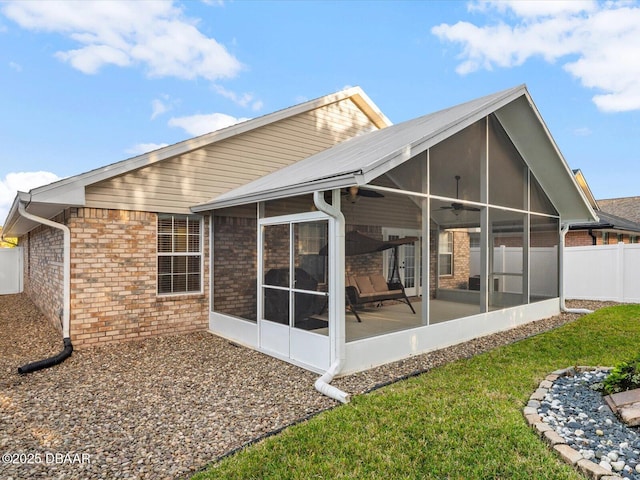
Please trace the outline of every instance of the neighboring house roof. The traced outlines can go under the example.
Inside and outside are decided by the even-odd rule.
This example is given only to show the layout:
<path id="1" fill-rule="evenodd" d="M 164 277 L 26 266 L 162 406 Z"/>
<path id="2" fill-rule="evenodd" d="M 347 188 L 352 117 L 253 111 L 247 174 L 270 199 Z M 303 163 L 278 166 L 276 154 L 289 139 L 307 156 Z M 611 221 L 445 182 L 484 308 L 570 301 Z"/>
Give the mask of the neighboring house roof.
<path id="1" fill-rule="evenodd" d="M 640 223 L 639 223 L 604 212 L 600 210 L 596 212 L 599 218 L 599 222 L 592 222 L 580 224 L 574 224 L 570 226 L 570 230 L 615 230 L 619 233 L 634 233 L 632 234 L 640 233 Z"/>
<path id="2" fill-rule="evenodd" d="M 591 206 L 596 211 L 599 221 L 595 222 L 588 222 L 570 225 L 570 230 L 614 230 L 618 233 L 636 233 L 640 232 L 640 197 L 635 197 L 604 200 L 596 200 L 592 193 L 584 175 L 580 169 L 574 169 L 573 172 L 577 182 Z"/>
<path id="3" fill-rule="evenodd" d="M 585 195 L 591 206 L 595 210 L 600 210 L 598 203 L 592 193 L 584 175 L 580 169 L 574 169 L 573 172 L 576 180 Z"/>
<path id="4" fill-rule="evenodd" d="M 150 152 L 33 189 L 28 193 L 18 192 L 4 224 L 4 230 L 7 235 L 20 236 L 34 228 L 39 224 L 18 215 L 18 203 L 22 202 L 27 205 L 27 211 L 40 217 L 51 218 L 68 208 L 85 206 L 85 195 L 87 187 L 172 158 L 176 157 L 257 129 L 348 98 L 353 101 L 378 129 L 390 126 L 392 122 L 388 119 L 359 87 L 352 87 L 336 93 L 328 95 L 197 137 L 193 138 Z"/>
<path id="5" fill-rule="evenodd" d="M 536 177 L 565 222 L 588 222 L 597 218 L 547 129 L 525 86 L 521 85 L 437 112 L 354 138 L 217 197 L 209 202 L 192 207 L 193 212 L 198 212 L 227 207 L 355 185 L 364 185 L 402 163 L 492 113 L 496 115 L 514 144 Z"/>
<path id="6" fill-rule="evenodd" d="M 598 204 L 602 212 L 603 211 L 634 222 L 640 223 L 640 196 L 635 196 L 633 197 L 628 197 L 598 200 Z"/>

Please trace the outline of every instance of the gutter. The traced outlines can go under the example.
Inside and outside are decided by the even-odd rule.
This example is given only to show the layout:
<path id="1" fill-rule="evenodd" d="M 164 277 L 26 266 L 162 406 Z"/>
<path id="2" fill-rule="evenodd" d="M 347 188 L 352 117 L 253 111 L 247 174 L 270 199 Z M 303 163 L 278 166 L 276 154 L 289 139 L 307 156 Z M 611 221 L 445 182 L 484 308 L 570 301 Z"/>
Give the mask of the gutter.
<path id="1" fill-rule="evenodd" d="M 63 304 L 62 323 L 64 348 L 60 353 L 52 357 L 30 363 L 18 368 L 18 373 L 23 374 L 29 373 L 56 365 L 62 362 L 72 354 L 73 348 L 70 336 L 70 264 L 71 234 L 70 229 L 65 225 L 28 213 L 23 202 L 19 200 L 18 207 L 18 211 L 21 216 L 32 221 L 63 231 Z"/>
<path id="2" fill-rule="evenodd" d="M 565 241 L 565 237 L 570 228 L 570 224 L 565 224 L 561 229 L 560 255 L 559 264 L 559 275 L 560 283 L 559 287 L 560 293 L 560 308 L 562 312 L 571 313 L 582 314 L 586 314 L 593 313 L 593 311 L 588 309 L 583 309 L 567 308 L 565 301 L 566 301 L 564 293 L 564 257 Z"/>
<path id="3" fill-rule="evenodd" d="M 329 318 L 334 318 L 334 326 L 329 330 L 332 344 L 333 362 L 329 368 L 314 384 L 316 390 L 327 396 L 343 403 L 348 403 L 351 395 L 329 384 L 337 374 L 339 374 L 344 364 L 345 358 L 344 277 L 345 218 L 339 208 L 340 202 L 340 190 L 334 189 L 332 193 L 332 206 L 324 200 L 324 192 L 314 191 L 314 203 L 317 209 L 333 218 L 335 227 L 333 238 L 329 242 L 330 272 L 333 272 L 333 280 L 330 284 L 329 295 Z"/>

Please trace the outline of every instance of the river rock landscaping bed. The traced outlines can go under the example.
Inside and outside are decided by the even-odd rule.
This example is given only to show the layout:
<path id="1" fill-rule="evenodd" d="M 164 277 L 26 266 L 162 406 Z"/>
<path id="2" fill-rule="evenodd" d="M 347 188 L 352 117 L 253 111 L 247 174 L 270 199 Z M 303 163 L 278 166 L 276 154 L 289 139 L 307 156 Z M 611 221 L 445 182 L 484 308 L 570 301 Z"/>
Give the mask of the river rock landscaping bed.
<path id="1" fill-rule="evenodd" d="M 27 375 L 18 375 L 17 367 L 58 353 L 62 348 L 61 336 L 44 318 L 25 295 L 0 295 L 0 424 L 0 477 L 4 480 L 41 479 L 183 479 L 234 449 L 338 404 L 317 392 L 312 387 L 317 375 L 252 350 L 240 347 L 207 332 L 147 339 L 123 344 L 81 349 L 60 365 Z M 558 327 L 578 317 L 574 314 L 563 314 L 510 330 L 338 379 L 333 384 L 352 394 L 362 393 L 405 377 Z M 570 306 L 595 309 L 605 304 L 595 302 L 580 302 Z"/>
<path id="2" fill-rule="evenodd" d="M 566 462 L 575 466 L 591 478 L 622 477 L 635 480 L 640 480 L 640 436 L 638 430 L 622 423 L 611 410 L 597 388 L 610 372 L 608 367 L 573 367 L 554 372 L 545 379 L 531 397 L 524 413 L 529 422 Z"/>

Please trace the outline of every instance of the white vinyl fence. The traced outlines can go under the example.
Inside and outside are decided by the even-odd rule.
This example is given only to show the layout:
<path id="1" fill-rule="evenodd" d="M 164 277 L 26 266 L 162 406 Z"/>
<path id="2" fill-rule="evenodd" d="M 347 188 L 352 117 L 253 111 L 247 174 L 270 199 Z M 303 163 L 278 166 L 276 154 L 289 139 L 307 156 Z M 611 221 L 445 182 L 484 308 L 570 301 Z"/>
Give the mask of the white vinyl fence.
<path id="1" fill-rule="evenodd" d="M 558 292 L 557 271 L 558 247 L 531 247 L 530 252 L 530 264 L 535 266 L 530 269 L 530 290 L 532 296 L 554 297 Z M 508 293 L 522 293 L 522 276 L 523 272 L 522 259 L 523 252 L 521 247 L 510 247 L 500 246 L 494 248 L 493 263 L 493 271 L 511 275 L 504 275 L 498 283 L 496 291 Z M 480 275 L 480 247 L 471 247 L 470 252 L 470 276 Z"/>
<path id="2" fill-rule="evenodd" d="M 620 243 L 616 245 L 606 245 L 582 247 L 566 247 L 564 253 L 564 285 L 565 299 L 584 299 L 621 302 L 628 303 L 640 303 L 640 244 L 624 244 Z"/>
<path id="3" fill-rule="evenodd" d="M 21 293 L 23 289 L 23 259 L 21 246 L 13 248 L 0 248 L 0 294 L 12 294 Z"/>

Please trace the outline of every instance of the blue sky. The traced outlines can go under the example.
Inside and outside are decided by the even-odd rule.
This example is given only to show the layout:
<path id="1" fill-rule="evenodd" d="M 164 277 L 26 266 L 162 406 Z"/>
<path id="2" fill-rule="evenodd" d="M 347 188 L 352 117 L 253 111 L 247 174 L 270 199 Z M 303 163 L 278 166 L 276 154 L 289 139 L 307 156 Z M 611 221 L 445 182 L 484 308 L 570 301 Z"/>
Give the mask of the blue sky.
<path id="1" fill-rule="evenodd" d="M 430 1 L 426 2 L 348 1 L 194 1 L 66 2 L 52 1 L 0 1 L 0 223 L 17 192 L 128 158 L 147 151 L 359 84 L 394 124 L 525 82 L 545 121 L 570 167 L 582 169 L 597 199 L 640 195 L 640 3 L 635 1 L 604 2 L 578 1 Z"/>

